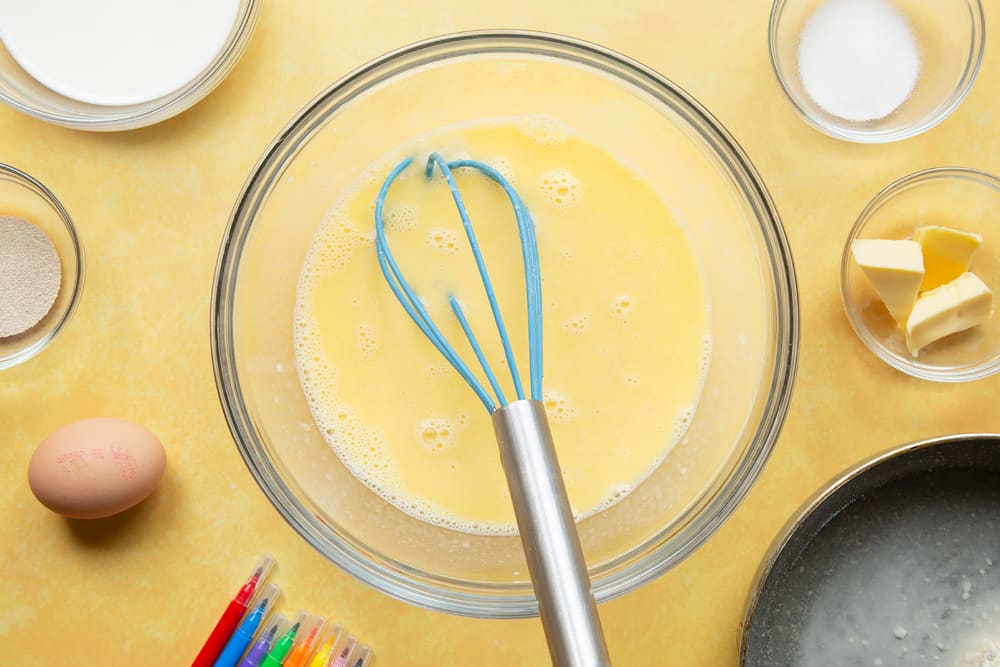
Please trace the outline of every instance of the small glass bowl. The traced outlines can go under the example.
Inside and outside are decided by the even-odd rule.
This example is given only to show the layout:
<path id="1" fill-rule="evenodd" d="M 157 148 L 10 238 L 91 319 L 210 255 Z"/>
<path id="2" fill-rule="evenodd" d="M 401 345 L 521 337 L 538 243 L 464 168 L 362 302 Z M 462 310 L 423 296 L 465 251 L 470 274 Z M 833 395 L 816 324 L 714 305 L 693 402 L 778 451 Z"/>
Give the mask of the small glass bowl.
<path id="1" fill-rule="evenodd" d="M 798 56 L 799 36 L 806 22 L 823 0 L 774 0 L 769 25 L 769 48 L 773 69 L 785 93 L 801 116 L 817 129 L 835 138 L 860 143 L 884 143 L 913 137 L 933 127 L 947 117 L 967 95 L 976 77 L 982 61 L 985 43 L 985 20 L 981 0 L 891 0 L 891 4 L 907 18 L 915 34 L 921 59 L 919 79 L 910 97 L 886 117 L 874 121 L 854 122 L 830 114 L 810 98 L 803 85 L 798 72 Z"/>
<path id="2" fill-rule="evenodd" d="M 59 94 L 41 84 L 23 69 L 0 42 L 0 101 L 25 114 L 57 125 L 91 131 L 117 131 L 133 129 L 158 123 L 186 110 L 207 96 L 230 72 L 244 51 L 254 30 L 260 7 L 260 0 L 241 0 L 234 25 L 224 45 L 215 58 L 199 75 L 182 87 L 155 100 L 131 105 L 101 105 L 85 103 Z"/>
<path id="3" fill-rule="evenodd" d="M 69 320 L 77 307 L 84 283 L 84 255 L 81 243 L 69 214 L 51 191 L 36 179 L 14 167 L 0 163 L 0 216 L 9 216 L 21 218 L 35 225 L 45 233 L 59 255 L 62 275 L 58 294 L 48 313 L 35 326 L 21 334 L 8 337 L 0 337 L 0 370 L 12 367 L 31 358 L 48 346 Z"/>
<path id="4" fill-rule="evenodd" d="M 947 167 L 924 170 L 899 179 L 884 189 L 865 207 L 851 231 L 844 246 L 841 265 L 841 288 L 843 304 L 852 327 L 865 345 L 881 359 L 893 367 L 914 377 L 941 382 L 959 382 L 985 378 L 1000 371 L 1000 316 L 995 316 L 978 326 L 947 337 L 924 348 L 916 358 L 906 350 L 903 334 L 853 259 L 850 246 L 857 239 L 907 239 L 919 225 L 939 225 L 981 234 L 985 240 L 973 257 L 970 270 L 978 276 L 995 292 L 1000 292 L 1000 178 L 974 169 Z"/>

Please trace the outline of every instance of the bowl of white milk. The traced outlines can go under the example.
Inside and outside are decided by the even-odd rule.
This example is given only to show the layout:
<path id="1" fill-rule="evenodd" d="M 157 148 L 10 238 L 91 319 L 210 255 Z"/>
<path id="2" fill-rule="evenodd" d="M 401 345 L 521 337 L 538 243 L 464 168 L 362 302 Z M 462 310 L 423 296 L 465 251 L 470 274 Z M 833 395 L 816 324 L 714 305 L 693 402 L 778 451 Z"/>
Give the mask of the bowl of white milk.
<path id="1" fill-rule="evenodd" d="M 126 130 L 157 123 L 184 111 L 208 95 L 234 67 L 252 35 L 259 10 L 259 0 L 98 0 L 86 3 L 69 0 L 1 0 L 0 5 L 0 101 L 17 110 L 47 122 L 79 129 L 99 131 Z"/>

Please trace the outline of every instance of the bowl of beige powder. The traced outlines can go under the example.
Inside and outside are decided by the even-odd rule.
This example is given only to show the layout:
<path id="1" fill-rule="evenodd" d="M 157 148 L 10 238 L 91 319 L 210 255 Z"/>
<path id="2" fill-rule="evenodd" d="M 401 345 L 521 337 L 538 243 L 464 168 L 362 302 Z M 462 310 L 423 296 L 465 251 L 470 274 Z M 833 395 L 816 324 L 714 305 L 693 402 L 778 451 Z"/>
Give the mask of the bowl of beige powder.
<path id="1" fill-rule="evenodd" d="M 0 163 L 0 370 L 12 367 L 32 357 L 48 346 L 65 326 L 74 312 L 82 290 L 84 275 L 83 251 L 75 228 L 69 215 L 61 203 L 45 185 L 17 168 Z"/>

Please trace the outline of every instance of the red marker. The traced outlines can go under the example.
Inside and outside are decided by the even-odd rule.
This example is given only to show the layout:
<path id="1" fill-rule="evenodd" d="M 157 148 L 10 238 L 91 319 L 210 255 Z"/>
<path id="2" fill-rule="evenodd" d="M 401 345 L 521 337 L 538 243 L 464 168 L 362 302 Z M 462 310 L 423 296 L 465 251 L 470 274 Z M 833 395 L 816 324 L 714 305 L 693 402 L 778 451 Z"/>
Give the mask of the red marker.
<path id="1" fill-rule="evenodd" d="M 229 604 L 199 653 L 192 663 L 192 667 L 212 667 L 250 605 L 255 592 L 261 583 L 267 576 L 274 562 L 272 556 L 264 555 L 260 559 L 252 574 Z"/>

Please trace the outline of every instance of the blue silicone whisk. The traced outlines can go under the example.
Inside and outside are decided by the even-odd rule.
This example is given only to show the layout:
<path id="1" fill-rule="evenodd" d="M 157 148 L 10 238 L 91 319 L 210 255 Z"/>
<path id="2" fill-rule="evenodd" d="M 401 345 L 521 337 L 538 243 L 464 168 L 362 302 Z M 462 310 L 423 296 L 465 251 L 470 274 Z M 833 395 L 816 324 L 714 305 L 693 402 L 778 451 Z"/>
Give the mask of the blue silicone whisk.
<path id="1" fill-rule="evenodd" d="M 542 398 L 543 374 L 541 276 L 533 222 L 523 201 L 504 176 L 486 164 L 472 160 L 447 161 L 435 152 L 428 158 L 425 174 L 429 182 L 436 169 L 442 174 L 452 194 L 480 276 L 513 381 L 517 400 L 508 402 L 458 300 L 451 294 L 447 299 L 487 380 L 484 385 L 443 335 L 403 275 L 387 244 L 383 207 L 393 183 L 413 162 L 413 158 L 404 159 L 392 170 L 379 191 L 375 204 L 376 251 L 381 270 L 392 291 L 412 320 L 476 394 L 491 415 L 521 539 L 553 664 L 562 667 L 590 667 L 611 665 L 576 530 L 556 456 Z M 526 396 L 490 276 L 453 172 L 462 169 L 477 171 L 500 185 L 512 205 L 520 239 L 525 275 L 528 330 L 530 399 Z"/>

